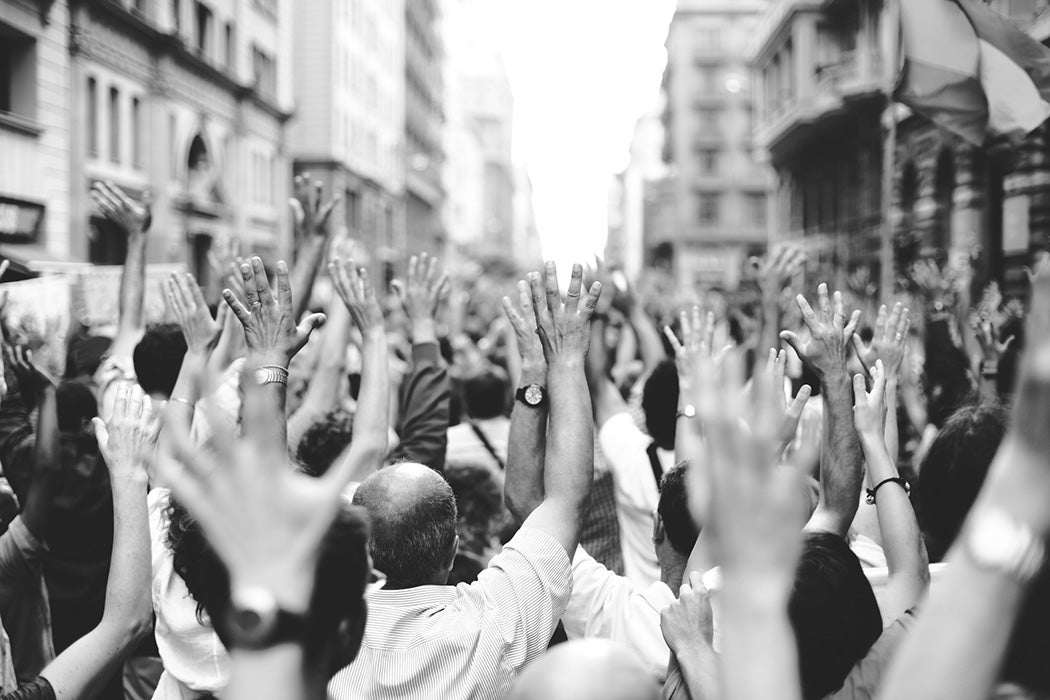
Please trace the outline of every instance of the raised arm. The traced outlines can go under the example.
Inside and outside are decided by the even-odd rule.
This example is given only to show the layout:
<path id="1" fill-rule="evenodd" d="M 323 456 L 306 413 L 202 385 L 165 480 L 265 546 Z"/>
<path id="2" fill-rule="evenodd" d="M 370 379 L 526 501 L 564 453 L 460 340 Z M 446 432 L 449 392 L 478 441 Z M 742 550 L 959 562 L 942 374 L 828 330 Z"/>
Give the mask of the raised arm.
<path id="1" fill-rule="evenodd" d="M 863 476 L 861 447 L 853 424 L 853 402 L 852 383 L 847 370 L 847 359 L 852 337 L 859 321 L 860 312 L 856 311 L 847 319 L 844 311 L 841 293 L 834 293 L 834 308 L 825 283 L 818 286 L 819 314 L 815 313 L 803 295 L 798 294 L 797 301 L 811 336 L 805 343 L 792 331 L 781 332 L 781 338 L 790 344 L 802 360 L 819 376 L 824 407 L 824 433 L 820 470 L 820 494 L 817 508 L 807 526 L 808 530 L 822 530 L 845 537 L 856 513 Z"/>
<path id="2" fill-rule="evenodd" d="M 614 304 L 623 314 L 628 324 L 634 332 L 638 346 L 638 353 L 642 361 L 645 375 L 649 373 L 661 362 L 667 357 L 659 329 L 653 320 L 648 314 L 632 288 L 628 284 L 623 291 L 618 290 L 614 298 Z"/>
<path id="3" fill-rule="evenodd" d="M 291 309 L 293 321 L 299 320 L 308 308 L 312 289 L 326 250 L 331 232 L 329 221 L 333 210 L 341 198 L 338 194 L 324 202 L 322 198 L 323 183 L 310 179 L 310 173 L 305 172 L 294 178 L 294 197 L 290 200 L 296 225 L 298 253 L 291 276 L 291 283 L 297 294 L 295 304 Z"/>
<path id="4" fill-rule="evenodd" d="M 778 334 L 781 328 L 781 298 L 786 284 L 802 267 L 806 258 L 804 251 L 797 246 L 785 244 L 776 247 L 763 259 L 752 259 L 751 263 L 754 268 L 756 281 L 761 297 L 760 324 L 757 347 L 761 349 L 779 347 Z"/>
<path id="5" fill-rule="evenodd" d="M 627 405 L 610 378 L 608 349 L 605 338 L 608 321 L 608 312 L 611 308 L 613 294 L 608 292 L 600 300 L 591 320 L 590 343 L 585 363 L 585 372 L 596 426 L 600 429 L 612 416 L 627 410 Z"/>
<path id="6" fill-rule="evenodd" d="M 291 284 L 287 267 L 283 260 L 277 262 L 277 296 L 273 296 L 261 259 L 256 256 L 241 267 L 248 307 L 238 300 L 229 288 L 223 291 L 224 299 L 243 326 L 248 350 L 245 372 L 252 373 L 245 379 L 260 386 L 256 395 L 260 400 L 244 404 L 243 426 L 245 434 L 270 445 L 282 455 L 287 454 L 287 421 L 285 415 L 285 405 L 289 365 L 293 357 L 305 345 L 314 329 L 324 324 L 324 314 L 311 314 L 296 326 Z"/>
<path id="7" fill-rule="evenodd" d="M 690 573 L 688 581 L 682 585 L 677 599 L 661 612 L 661 629 L 664 639 L 671 651 L 668 669 L 668 680 L 663 697 L 672 700 L 720 700 L 722 696 L 718 654 L 713 649 L 713 618 L 709 592 L 703 584 L 701 575 L 695 571 Z M 681 688 L 673 689 L 667 687 L 675 674 L 680 675 L 685 688 L 683 693 Z"/>
<path id="8" fill-rule="evenodd" d="M 351 445 L 343 462 L 339 467 L 340 473 L 349 475 L 348 480 L 359 481 L 380 467 L 387 452 L 389 407 L 390 401 L 388 350 L 383 316 L 366 268 L 355 269 L 353 261 L 342 262 L 337 258 L 330 263 L 329 272 L 335 288 L 349 316 L 360 331 L 362 339 L 362 362 L 361 383 L 353 425 Z"/>
<path id="9" fill-rule="evenodd" d="M 518 281 L 517 288 L 521 311 L 516 310 L 507 296 L 503 300 L 503 307 L 514 333 L 521 362 L 519 389 L 526 389 L 527 393 L 515 400 L 511 415 L 504 489 L 506 505 L 518 523 L 523 522 L 544 500 L 544 462 L 546 455 L 546 440 L 548 411 L 547 364 L 537 332 L 536 315 L 533 305 L 530 283 Z M 540 387 L 542 398 L 537 400 L 535 389 L 528 393 L 529 387 Z M 535 277 L 535 284 L 539 283 L 539 273 L 530 273 L 530 281 Z"/>
<path id="10" fill-rule="evenodd" d="M 144 464 L 155 444 L 157 427 L 147 399 L 136 386 L 120 387 L 109 425 L 96 418 L 94 422 L 100 450 L 109 470 L 114 512 L 114 538 L 102 620 L 93 630 L 66 649 L 40 673 L 51 684 L 59 700 L 95 697 L 140 641 L 151 632 L 152 607 L 150 589 L 151 573 L 149 531 L 146 496 L 147 480 Z"/>
<path id="11" fill-rule="evenodd" d="M 1050 269 L 1043 265 L 1036 275 L 1032 292 L 1032 308 L 1026 337 L 1027 349 L 1022 358 L 1012 425 L 991 466 L 980 493 L 963 526 L 960 536 L 947 557 L 950 565 L 909 637 L 897 654 L 880 691 L 879 698 L 982 700 L 992 696 L 1026 592 L 1043 570 L 1050 527 L 1050 438 L 1046 428 L 1050 419 Z"/>
<path id="12" fill-rule="evenodd" d="M 855 411 L 854 419 L 867 465 L 870 485 L 866 507 L 875 507 L 888 567 L 888 582 L 880 609 L 885 624 L 892 622 L 918 603 L 929 582 L 928 563 L 924 543 L 906 487 L 886 449 L 883 439 L 883 396 L 887 389 L 882 360 L 877 360 L 872 372 L 873 382 L 872 391 L 867 393 L 865 378 L 859 374 L 854 376 Z"/>
<path id="13" fill-rule="evenodd" d="M 127 254 L 121 279 L 119 297 L 119 318 L 117 332 L 108 353 L 111 357 L 129 360 L 145 329 L 144 306 L 147 236 L 152 220 L 148 198 L 138 203 L 129 197 L 118 187 L 109 181 L 95 183 L 91 192 L 91 196 L 107 220 L 127 232 Z"/>
<path id="14" fill-rule="evenodd" d="M 894 464 L 897 462 L 899 447 L 899 434 L 897 422 L 897 394 L 900 383 L 901 370 L 908 346 L 911 320 L 909 309 L 898 302 L 888 313 L 885 305 L 881 306 L 876 317 L 873 336 L 871 344 L 865 345 L 859 335 L 853 335 L 853 342 L 858 358 L 866 372 L 870 375 L 877 361 L 881 359 L 886 383 L 884 402 L 885 417 L 883 434 L 885 448 Z"/>
<path id="15" fill-rule="evenodd" d="M 436 317 L 440 307 L 449 294 L 450 286 L 447 275 L 439 274 L 437 260 L 424 253 L 409 260 L 407 281 L 395 281 L 393 286 L 401 301 L 409 321 L 412 340 L 412 366 L 402 385 L 398 429 L 400 443 L 389 456 L 388 460 L 410 459 L 426 465 L 439 472 L 444 469 L 451 390 L 447 369 L 440 355 L 437 342 Z"/>
<path id="16" fill-rule="evenodd" d="M 228 310 L 222 312 L 222 305 L 217 319 L 213 319 L 202 292 L 194 277 L 189 273 L 173 273 L 167 281 L 165 290 L 168 304 L 180 326 L 187 345 L 187 350 L 169 400 L 172 406 L 192 414 L 199 399 L 201 388 L 195 379 L 205 367 L 220 338 Z"/>

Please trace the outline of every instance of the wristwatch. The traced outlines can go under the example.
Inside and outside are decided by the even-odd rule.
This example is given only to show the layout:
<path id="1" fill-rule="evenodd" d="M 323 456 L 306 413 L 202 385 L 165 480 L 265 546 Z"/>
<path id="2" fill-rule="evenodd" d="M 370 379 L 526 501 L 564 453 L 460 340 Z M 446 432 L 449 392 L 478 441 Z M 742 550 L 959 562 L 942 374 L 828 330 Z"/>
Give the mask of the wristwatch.
<path id="1" fill-rule="evenodd" d="M 1023 584 L 1029 582 L 1039 573 L 1045 560 L 1045 547 L 1041 539 L 1025 525 L 1017 520 L 1003 509 L 987 509 L 975 513 L 966 530 L 964 542 L 965 549 L 972 561 L 980 568 L 1007 575 Z"/>
<path id="2" fill-rule="evenodd" d="M 231 606 L 228 616 L 228 628 L 230 632 L 232 647 L 251 650 L 266 649 L 286 642 L 299 642 L 304 639 L 307 628 L 307 616 L 303 614 L 296 614 L 281 609 L 272 593 L 262 588 L 241 588 L 233 591 L 231 595 Z"/>
<path id="3" fill-rule="evenodd" d="M 534 408 L 542 406 L 546 401 L 546 396 L 544 387 L 536 383 L 519 388 L 514 397 L 528 407 Z"/>

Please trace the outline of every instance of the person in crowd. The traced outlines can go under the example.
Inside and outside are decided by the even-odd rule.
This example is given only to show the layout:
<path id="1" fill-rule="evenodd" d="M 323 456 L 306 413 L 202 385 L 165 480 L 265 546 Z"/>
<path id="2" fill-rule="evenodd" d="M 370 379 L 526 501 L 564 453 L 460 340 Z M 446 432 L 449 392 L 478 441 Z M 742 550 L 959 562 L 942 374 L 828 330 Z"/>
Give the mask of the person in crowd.
<path id="1" fill-rule="evenodd" d="M 461 394 L 464 413 L 459 424 L 449 428 L 446 461 L 450 464 L 486 464 L 498 472 L 506 468 L 509 421 L 506 414 L 510 385 L 504 370 L 497 366 L 480 366 L 461 379 Z"/>

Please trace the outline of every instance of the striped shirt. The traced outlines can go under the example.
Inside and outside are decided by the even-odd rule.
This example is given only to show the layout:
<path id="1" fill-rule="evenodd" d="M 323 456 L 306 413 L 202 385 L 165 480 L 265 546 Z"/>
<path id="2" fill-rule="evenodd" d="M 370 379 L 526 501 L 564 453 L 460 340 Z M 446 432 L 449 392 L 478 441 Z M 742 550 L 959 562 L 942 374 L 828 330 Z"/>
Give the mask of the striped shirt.
<path id="1" fill-rule="evenodd" d="M 516 675 L 545 651 L 571 592 L 571 563 L 563 547 L 545 532 L 523 527 L 473 583 L 454 587 L 429 585 L 402 590 L 377 590 L 368 595 L 368 615 L 364 639 L 356 660 L 337 674 L 328 685 L 329 700 L 376 699 L 393 700 L 424 699 L 498 699 L 506 696 Z"/>

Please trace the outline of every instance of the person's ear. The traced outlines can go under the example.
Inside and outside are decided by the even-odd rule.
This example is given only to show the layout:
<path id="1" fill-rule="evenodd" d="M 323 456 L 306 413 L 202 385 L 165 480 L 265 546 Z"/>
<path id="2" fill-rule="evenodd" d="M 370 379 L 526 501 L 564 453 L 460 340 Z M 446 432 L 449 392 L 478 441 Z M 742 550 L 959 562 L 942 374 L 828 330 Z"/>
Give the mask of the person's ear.
<path id="1" fill-rule="evenodd" d="M 460 543 L 460 539 L 457 533 L 454 539 L 451 548 L 450 554 L 446 563 L 446 567 L 450 572 L 453 567 L 455 559 L 458 553 Z"/>

